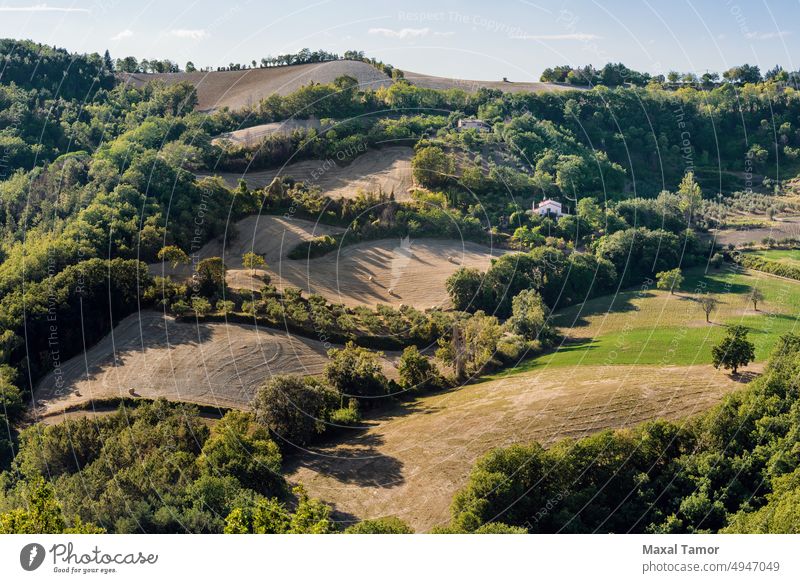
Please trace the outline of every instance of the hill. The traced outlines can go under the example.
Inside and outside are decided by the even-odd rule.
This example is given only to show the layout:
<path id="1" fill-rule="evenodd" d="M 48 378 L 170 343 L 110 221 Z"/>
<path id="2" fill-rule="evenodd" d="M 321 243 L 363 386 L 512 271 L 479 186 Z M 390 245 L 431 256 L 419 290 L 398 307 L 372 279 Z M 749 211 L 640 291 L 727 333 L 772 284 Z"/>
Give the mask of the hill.
<path id="1" fill-rule="evenodd" d="M 331 83 L 338 77 L 346 75 L 354 77 L 361 88 L 387 87 L 394 83 L 392 79 L 369 64 L 359 61 L 340 60 L 319 63 L 229 71 L 195 72 L 189 73 L 121 74 L 120 78 L 125 82 L 140 87 L 153 80 L 160 80 L 170 85 L 186 81 L 195 86 L 198 94 L 198 111 L 210 111 L 226 107 L 234 110 L 253 105 L 272 94 L 287 95 L 310 83 Z M 546 83 L 525 83 L 452 79 L 416 73 L 406 73 L 405 78 L 412 84 L 420 87 L 434 89 L 461 89 L 468 92 L 474 92 L 481 88 L 498 89 L 505 92 L 574 90 L 575 88 Z"/>
<path id="2" fill-rule="evenodd" d="M 374 88 L 391 85 L 391 79 L 371 65 L 360 61 L 339 60 L 320 63 L 231 71 L 149 74 L 125 74 L 121 76 L 124 81 L 138 87 L 154 80 L 160 80 L 170 85 L 186 81 L 194 85 L 198 93 L 198 111 L 209 111 L 226 107 L 236 110 L 254 104 L 272 94 L 287 95 L 310 83 L 331 83 L 338 77 L 346 75 L 354 77 L 362 88 Z"/>

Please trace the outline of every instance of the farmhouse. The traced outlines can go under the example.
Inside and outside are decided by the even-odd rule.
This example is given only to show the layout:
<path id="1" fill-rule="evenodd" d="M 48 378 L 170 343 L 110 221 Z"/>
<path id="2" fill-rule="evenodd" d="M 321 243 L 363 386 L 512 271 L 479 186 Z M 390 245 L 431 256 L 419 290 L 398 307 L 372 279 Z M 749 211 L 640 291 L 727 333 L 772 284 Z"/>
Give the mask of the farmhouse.
<path id="1" fill-rule="evenodd" d="M 458 130 L 461 131 L 468 129 L 475 129 L 480 132 L 488 132 L 492 130 L 489 124 L 479 119 L 458 119 Z"/>
<path id="2" fill-rule="evenodd" d="M 560 217 L 567 213 L 563 212 L 561 203 L 550 199 L 546 199 L 538 204 L 534 203 L 533 212 L 542 216 L 551 216 Z"/>

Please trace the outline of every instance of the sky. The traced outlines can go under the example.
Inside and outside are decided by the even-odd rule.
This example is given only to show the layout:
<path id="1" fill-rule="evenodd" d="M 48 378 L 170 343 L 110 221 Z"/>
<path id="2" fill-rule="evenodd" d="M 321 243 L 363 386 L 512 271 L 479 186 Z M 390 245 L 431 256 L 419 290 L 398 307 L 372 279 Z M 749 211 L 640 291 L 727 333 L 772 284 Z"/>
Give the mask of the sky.
<path id="1" fill-rule="evenodd" d="M 349 0 L 220 1 L 114 0 L 0 0 L 0 37 L 26 39 L 62 47 L 74 52 L 111 52 L 112 57 L 169 58 L 183 66 L 190 59 L 197 67 L 216 67 L 309 48 L 339 52 L 354 48 L 406 71 L 465 79 L 526 81 L 537 80 L 543 68 L 563 64 L 601 66 L 607 62 L 622 62 L 631 68 L 652 73 L 721 71 L 746 62 L 760 66 L 763 72 L 777 64 L 789 70 L 800 70 L 800 0 L 636 0 L 564 0 L 559 2 L 516 0 L 406 0 L 357 2 Z"/>

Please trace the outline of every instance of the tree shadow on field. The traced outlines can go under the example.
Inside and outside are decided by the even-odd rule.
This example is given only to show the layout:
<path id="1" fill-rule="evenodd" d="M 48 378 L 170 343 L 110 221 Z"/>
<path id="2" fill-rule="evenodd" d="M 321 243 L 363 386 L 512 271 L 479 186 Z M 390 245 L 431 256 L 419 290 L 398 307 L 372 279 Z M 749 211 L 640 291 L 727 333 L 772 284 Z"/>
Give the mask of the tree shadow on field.
<path id="1" fill-rule="evenodd" d="M 720 276 L 725 275 L 725 271 L 716 271 L 710 270 L 707 275 L 691 276 L 687 276 L 680 288 L 676 293 L 685 294 L 698 293 L 701 282 L 705 286 L 701 291 L 713 294 L 745 294 L 751 290 L 751 286 L 746 284 L 720 280 L 712 277 L 716 275 Z"/>
<path id="2" fill-rule="evenodd" d="M 728 377 L 732 380 L 739 383 L 743 384 L 747 384 L 759 377 L 761 374 L 753 371 L 741 371 L 736 374 L 729 374 Z"/>
<path id="3" fill-rule="evenodd" d="M 556 318 L 555 325 L 564 328 L 575 328 L 589 325 L 588 317 L 604 315 L 610 313 L 623 313 L 637 310 L 633 300 L 654 297 L 653 293 L 636 290 L 628 290 L 612 296 L 604 296 L 588 300 L 582 303 L 564 309 Z"/>
<path id="4" fill-rule="evenodd" d="M 308 468 L 320 474 L 331 477 L 344 484 L 352 484 L 362 487 L 393 488 L 405 482 L 402 472 L 403 464 L 398 459 L 381 453 L 378 448 L 384 441 L 380 435 L 361 430 L 361 435 L 355 437 L 351 435 L 338 439 L 336 443 L 307 450 L 291 457 L 285 465 L 286 472 L 291 474 L 300 468 Z"/>

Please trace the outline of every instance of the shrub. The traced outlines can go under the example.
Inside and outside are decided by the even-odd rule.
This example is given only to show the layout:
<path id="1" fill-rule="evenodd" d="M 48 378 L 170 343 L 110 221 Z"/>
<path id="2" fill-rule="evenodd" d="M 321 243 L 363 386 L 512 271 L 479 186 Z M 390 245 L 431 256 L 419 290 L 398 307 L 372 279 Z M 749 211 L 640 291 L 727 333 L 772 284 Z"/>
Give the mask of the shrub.
<path id="1" fill-rule="evenodd" d="M 253 404 L 253 408 L 257 421 L 267 427 L 285 443 L 300 445 L 308 444 L 325 431 L 325 422 L 329 412 L 337 407 L 340 399 L 336 392 L 317 379 L 291 375 L 274 377 L 258 389 Z"/>
<path id="2" fill-rule="evenodd" d="M 348 342 L 343 349 L 332 349 L 328 351 L 330 361 L 325 368 L 325 376 L 330 385 L 340 392 L 343 396 L 350 396 L 359 398 L 380 396 L 386 394 L 387 380 L 382 371 L 380 360 L 384 353 L 374 352 L 358 346 L 352 342 Z"/>
<path id="3" fill-rule="evenodd" d="M 381 518 L 365 520 L 347 528 L 344 532 L 347 534 L 413 534 L 414 530 L 403 521 L 396 517 L 390 516 Z"/>

